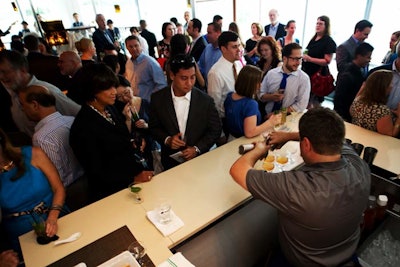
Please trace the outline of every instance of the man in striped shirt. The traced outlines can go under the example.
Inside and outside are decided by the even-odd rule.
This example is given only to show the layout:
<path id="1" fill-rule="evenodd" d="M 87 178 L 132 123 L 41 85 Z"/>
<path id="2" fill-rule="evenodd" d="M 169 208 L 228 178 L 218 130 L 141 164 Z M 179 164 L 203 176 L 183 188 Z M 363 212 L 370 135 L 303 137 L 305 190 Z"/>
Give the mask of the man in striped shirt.
<path id="1" fill-rule="evenodd" d="M 39 146 L 46 154 L 55 166 L 58 171 L 64 186 L 67 187 L 71 184 L 78 178 L 83 175 L 83 170 L 77 160 L 69 144 L 69 137 L 70 129 L 75 117 L 62 115 L 55 109 L 55 98 L 47 88 L 42 86 L 32 85 L 19 92 L 19 98 L 24 111 L 29 119 L 37 123 L 35 127 L 35 131 L 32 142 L 34 146 Z"/>

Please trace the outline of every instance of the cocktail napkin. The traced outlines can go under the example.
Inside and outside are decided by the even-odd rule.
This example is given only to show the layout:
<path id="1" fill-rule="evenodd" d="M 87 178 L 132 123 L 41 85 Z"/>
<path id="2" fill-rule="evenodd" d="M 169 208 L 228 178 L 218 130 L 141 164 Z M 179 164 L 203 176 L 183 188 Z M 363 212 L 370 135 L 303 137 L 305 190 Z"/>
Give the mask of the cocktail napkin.
<path id="1" fill-rule="evenodd" d="M 173 255 L 168 259 L 164 262 L 157 266 L 160 267 L 172 267 L 170 266 L 177 267 L 196 267 L 188 261 L 182 254 L 183 253 L 179 252 Z"/>
<path id="2" fill-rule="evenodd" d="M 147 216 L 148 218 L 164 236 L 167 236 L 171 234 L 179 229 L 184 226 L 184 224 L 182 220 L 172 211 L 174 210 L 170 210 L 171 217 L 171 221 L 167 224 L 163 224 L 159 222 L 158 214 L 156 210 L 152 210 L 147 212 Z"/>

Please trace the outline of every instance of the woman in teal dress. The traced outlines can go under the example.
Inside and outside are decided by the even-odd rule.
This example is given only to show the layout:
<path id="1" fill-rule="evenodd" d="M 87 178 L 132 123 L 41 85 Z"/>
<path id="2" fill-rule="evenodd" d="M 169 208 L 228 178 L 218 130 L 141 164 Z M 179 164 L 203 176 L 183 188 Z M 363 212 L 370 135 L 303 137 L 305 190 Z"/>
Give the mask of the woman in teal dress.
<path id="1" fill-rule="evenodd" d="M 9 244 L 14 250 L 20 252 L 18 237 L 19 236 L 33 229 L 32 223 L 40 217 L 44 220 L 46 236 L 52 237 L 58 232 L 57 220 L 60 214 L 64 209 L 65 191 L 58 173 L 56 169 L 44 152 L 40 148 L 27 146 L 19 148 L 12 146 L 2 129 L 0 129 L 0 204 L 2 215 L 2 221 L 1 223 Z"/>

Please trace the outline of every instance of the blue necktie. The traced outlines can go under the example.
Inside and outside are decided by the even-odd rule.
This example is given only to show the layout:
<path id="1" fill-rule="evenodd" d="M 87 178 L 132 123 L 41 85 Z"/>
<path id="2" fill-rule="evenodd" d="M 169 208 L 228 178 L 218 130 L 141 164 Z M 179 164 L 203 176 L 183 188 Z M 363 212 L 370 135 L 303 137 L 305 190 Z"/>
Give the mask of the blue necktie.
<path id="1" fill-rule="evenodd" d="M 290 74 L 282 73 L 283 75 L 282 79 L 280 83 L 279 89 L 281 89 L 285 90 L 286 89 L 287 79 L 289 75 L 290 77 Z M 273 113 L 276 110 L 280 110 L 282 106 L 282 101 L 277 101 L 279 102 L 274 102 L 274 105 L 272 111 Z"/>

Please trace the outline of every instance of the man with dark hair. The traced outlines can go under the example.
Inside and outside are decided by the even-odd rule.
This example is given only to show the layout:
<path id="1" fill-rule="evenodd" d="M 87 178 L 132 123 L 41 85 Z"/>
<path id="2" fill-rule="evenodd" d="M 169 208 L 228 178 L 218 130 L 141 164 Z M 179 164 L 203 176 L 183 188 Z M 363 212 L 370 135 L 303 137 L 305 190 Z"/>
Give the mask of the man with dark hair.
<path id="1" fill-rule="evenodd" d="M 23 38 L 25 35 L 30 33 L 30 29 L 28 27 L 28 23 L 26 21 L 22 21 L 21 23 L 22 27 L 23 27 L 21 31 L 19 31 L 18 36 L 21 38 Z"/>
<path id="2" fill-rule="evenodd" d="M 230 173 L 236 182 L 251 193 L 255 198 L 263 200 L 278 210 L 279 224 L 279 242 L 284 256 L 280 255 L 280 260 L 287 262 L 272 266 L 326 266 L 344 266 L 345 262 L 350 262 L 353 254 L 355 253 L 360 236 L 360 224 L 366 205 L 370 189 L 370 171 L 368 166 L 356 153 L 350 146 L 344 143 L 345 131 L 345 126 L 343 121 L 337 113 L 327 108 L 312 108 L 302 116 L 299 123 L 299 133 L 291 132 L 276 132 L 271 134 L 271 140 L 268 145 L 264 142 L 256 143 L 255 148 L 238 159 L 231 168 Z M 305 165 L 296 170 L 273 173 L 253 169 L 256 162 L 268 152 L 272 144 L 281 145 L 290 140 L 299 141 L 301 155 L 304 161 Z"/>
<path id="3" fill-rule="evenodd" d="M 172 81 L 171 86 L 154 93 L 151 98 L 149 127 L 152 135 L 162 146 L 161 153 L 161 160 L 165 170 L 169 169 L 185 161 L 187 161 L 201 154 L 208 152 L 220 136 L 221 130 L 221 125 L 215 105 L 212 98 L 195 87 L 196 76 L 195 71 L 196 65 L 193 58 L 184 54 L 179 54 L 170 60 L 170 77 Z"/>
<path id="4" fill-rule="evenodd" d="M 222 28 L 223 21 L 223 17 L 219 15 L 215 15 L 213 18 L 213 22 L 214 22 L 218 23 L 221 27 Z"/>
<path id="5" fill-rule="evenodd" d="M 25 113 L 29 119 L 37 123 L 35 127 L 35 132 L 32 138 L 32 144 L 39 147 L 45 152 L 56 168 L 65 187 L 69 186 L 83 174 L 83 170 L 79 164 L 69 144 L 69 135 L 71 126 L 74 120 L 73 116 L 64 116 L 57 112 L 55 105 L 56 101 L 55 97 L 50 93 L 48 89 L 42 86 L 32 85 L 23 90 L 19 91 L 19 99 Z"/>
<path id="6" fill-rule="evenodd" d="M 301 112 L 306 109 L 309 101 L 310 93 L 310 78 L 305 72 L 299 69 L 302 59 L 302 47 L 296 43 L 292 43 L 285 46 L 282 50 L 283 65 L 275 68 L 269 71 L 268 72 L 262 82 L 259 94 L 260 101 L 266 102 L 265 111 L 267 115 L 282 108 L 287 108 L 288 112 Z"/>
<path id="7" fill-rule="evenodd" d="M 337 79 L 334 100 L 334 109 L 346 122 L 351 122 L 351 116 L 349 110 L 352 103 L 362 85 L 366 78 L 364 75 L 363 70 L 369 63 L 371 60 L 371 56 L 374 48 L 369 44 L 364 42 L 359 45 L 355 50 L 355 56 L 350 65 L 348 65 L 344 71 L 339 74 Z"/>
<path id="8" fill-rule="evenodd" d="M 218 45 L 222 53 L 222 55 L 217 62 L 213 65 L 208 74 L 208 94 L 214 99 L 220 118 L 225 118 L 224 102 L 228 93 L 234 91 L 234 85 L 237 77 L 243 65 L 239 61 L 241 57 L 240 50 L 240 42 L 239 37 L 236 33 L 229 31 L 224 31 L 218 38 Z"/>
<path id="9" fill-rule="evenodd" d="M 190 46 L 189 55 L 195 58 L 196 62 L 198 61 L 207 44 L 206 40 L 202 37 L 201 31 L 202 27 L 202 24 L 200 20 L 196 18 L 192 18 L 194 19 L 190 20 L 187 29 L 188 34 L 192 37 L 192 42 Z"/>
<path id="10" fill-rule="evenodd" d="M 34 75 L 39 79 L 50 83 L 63 90 L 65 90 L 66 78 L 62 76 L 58 67 L 57 66 L 59 57 L 51 55 L 46 55 L 41 53 L 39 47 L 40 42 L 38 37 L 34 34 L 29 34 L 24 36 L 24 43 L 25 47 L 28 51 L 27 59 L 29 63 L 29 69 L 30 73 Z"/>
<path id="11" fill-rule="evenodd" d="M 372 23 L 366 20 L 360 20 L 355 26 L 353 35 L 346 41 L 337 47 L 336 52 L 336 58 L 337 68 L 338 72 L 344 71 L 347 65 L 351 63 L 354 58 L 354 55 L 356 47 L 367 39 L 373 25 Z"/>
<path id="12" fill-rule="evenodd" d="M 147 30 L 147 24 L 145 20 L 140 20 L 140 28 L 141 30 L 140 35 L 147 41 L 148 47 L 148 53 L 150 57 L 156 58 L 155 53 L 155 49 L 157 46 L 157 41 L 154 33 L 151 32 Z"/>
<path id="13" fill-rule="evenodd" d="M 163 88 L 167 85 L 164 74 L 160 66 L 156 60 L 148 55 L 145 55 L 142 50 L 138 36 L 132 35 L 125 38 L 125 43 L 126 47 L 131 55 L 131 57 L 126 63 L 125 78 L 131 83 L 133 90 L 139 90 L 139 96 L 144 99 L 150 102 L 150 97 L 152 93 Z"/>
<path id="14" fill-rule="evenodd" d="M 210 69 L 218 60 L 222 54 L 220 49 L 218 45 L 218 38 L 221 34 L 221 27 L 217 22 L 213 22 L 208 24 L 207 29 L 207 35 L 208 43 L 202 53 L 198 62 L 199 68 L 205 80 L 207 81 L 207 77 Z"/>
<path id="15" fill-rule="evenodd" d="M 46 87 L 56 98 L 56 108 L 61 114 L 66 115 L 75 116 L 81 107 L 64 95 L 60 89 L 49 83 L 39 80 L 33 75 L 29 74 L 29 68 L 27 60 L 23 55 L 18 52 L 5 50 L 0 52 L 0 81 L 11 97 L 11 103 L 12 101 L 11 110 L 12 118 L 20 131 L 25 133 L 29 136 L 33 135 L 35 123 L 29 120 L 24 113 L 20 104 L 19 103 L 17 92 L 31 85 L 37 85 Z"/>

